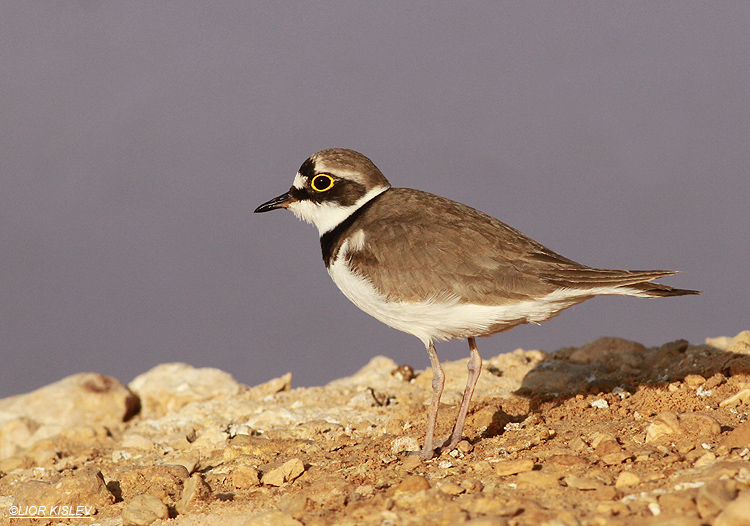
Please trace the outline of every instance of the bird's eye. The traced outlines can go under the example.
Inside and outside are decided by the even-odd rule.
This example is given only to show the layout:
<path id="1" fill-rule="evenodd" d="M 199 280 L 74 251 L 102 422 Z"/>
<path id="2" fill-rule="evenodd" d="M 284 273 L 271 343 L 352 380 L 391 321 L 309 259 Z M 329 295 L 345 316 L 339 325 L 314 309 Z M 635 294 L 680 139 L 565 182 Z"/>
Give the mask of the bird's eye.
<path id="1" fill-rule="evenodd" d="M 312 189 L 318 192 L 324 192 L 332 188 L 334 184 L 334 178 L 327 174 L 319 174 L 314 176 L 311 182 Z"/>

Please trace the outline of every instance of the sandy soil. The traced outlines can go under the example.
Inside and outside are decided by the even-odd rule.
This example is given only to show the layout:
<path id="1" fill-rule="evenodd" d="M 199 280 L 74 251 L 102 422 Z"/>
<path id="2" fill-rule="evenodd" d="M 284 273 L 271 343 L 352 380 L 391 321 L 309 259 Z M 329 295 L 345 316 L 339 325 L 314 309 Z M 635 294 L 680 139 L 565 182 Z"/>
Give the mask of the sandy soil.
<path id="1" fill-rule="evenodd" d="M 719 338 L 694 347 L 681 340 L 650 349 L 626 340 L 601 339 L 577 349 L 564 349 L 548 355 L 539 351 L 519 351 L 487 360 L 462 441 L 457 449 L 427 462 L 402 451 L 419 448 L 424 432 L 431 371 L 411 377 L 382 358 L 358 374 L 321 388 L 289 389 L 288 378 L 214 399 L 209 396 L 182 404 L 161 393 L 150 402 L 146 382 L 140 382 L 141 413 L 117 426 L 78 426 L 37 441 L 0 461 L 0 505 L 30 505 L 54 494 L 53 485 L 66 480 L 84 480 L 89 473 L 93 489 L 82 487 L 71 491 L 99 491 L 98 511 L 86 524 L 409 525 L 441 524 L 500 525 L 621 525 L 633 523 L 701 525 L 750 524 L 750 423 L 746 423 L 750 398 L 750 331 L 733 338 Z M 449 435 L 465 377 L 465 361 L 445 365 L 450 381 L 440 416 L 438 436 Z M 0 518 L 14 524 L 44 524 L 44 520 L 11 518 L 6 511 Z"/>

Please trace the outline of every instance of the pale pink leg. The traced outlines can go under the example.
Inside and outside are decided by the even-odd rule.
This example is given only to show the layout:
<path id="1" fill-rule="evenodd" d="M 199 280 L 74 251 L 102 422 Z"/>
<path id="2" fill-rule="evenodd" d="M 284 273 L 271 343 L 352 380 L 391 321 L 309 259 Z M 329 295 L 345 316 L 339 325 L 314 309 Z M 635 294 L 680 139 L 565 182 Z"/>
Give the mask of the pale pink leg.
<path id="1" fill-rule="evenodd" d="M 470 349 L 470 359 L 468 365 L 468 375 L 466 388 L 464 393 L 456 422 L 450 438 L 440 449 L 448 450 L 452 450 L 458 443 L 462 439 L 464 427 L 469 405 L 474 392 L 475 387 L 481 372 L 482 360 L 479 354 L 474 337 L 469 337 L 468 341 Z"/>
<path id="2" fill-rule="evenodd" d="M 433 371 L 432 387 L 433 391 L 431 403 L 429 411 L 428 422 L 424 443 L 420 456 L 425 459 L 431 459 L 434 455 L 434 434 L 437 420 L 438 408 L 443 390 L 445 377 L 444 372 L 440 364 L 433 342 L 431 340 L 427 349 L 430 359 Z"/>

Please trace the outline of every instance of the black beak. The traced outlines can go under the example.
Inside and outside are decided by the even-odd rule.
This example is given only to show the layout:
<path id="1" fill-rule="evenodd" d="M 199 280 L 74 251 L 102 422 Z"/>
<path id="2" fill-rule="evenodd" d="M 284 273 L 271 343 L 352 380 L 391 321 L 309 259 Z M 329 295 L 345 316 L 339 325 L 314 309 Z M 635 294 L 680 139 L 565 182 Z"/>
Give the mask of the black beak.
<path id="1" fill-rule="evenodd" d="M 286 208 L 293 202 L 297 200 L 292 196 L 290 192 L 287 192 L 283 194 L 266 202 L 259 206 L 254 210 L 254 213 L 260 213 L 269 211 L 280 208 Z"/>

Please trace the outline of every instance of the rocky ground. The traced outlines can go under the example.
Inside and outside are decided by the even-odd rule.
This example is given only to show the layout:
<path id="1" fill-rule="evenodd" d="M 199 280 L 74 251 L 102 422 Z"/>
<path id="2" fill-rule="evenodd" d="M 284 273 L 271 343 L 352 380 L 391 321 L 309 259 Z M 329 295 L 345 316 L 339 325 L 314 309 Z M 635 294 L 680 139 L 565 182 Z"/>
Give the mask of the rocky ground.
<path id="1" fill-rule="evenodd" d="M 699 346 L 676 340 L 653 349 L 621 339 L 602 338 L 583 346 L 550 353 L 522 350 L 486 359 L 463 440 L 455 450 L 428 462 L 402 452 L 419 448 L 424 431 L 432 371 L 413 374 L 409 367 L 378 356 L 354 376 L 321 387 L 292 389 L 290 375 L 251 388 L 239 384 L 226 372 L 177 364 L 160 365 L 124 386 L 114 379 L 91 373 L 72 376 L 31 393 L 0 400 L 0 524 L 185 525 L 253 526 L 332 525 L 629 525 L 635 520 L 644 525 L 750 525 L 750 330 L 731 338 L 714 338 Z M 449 434 L 466 377 L 466 360 L 445 364 L 447 379 L 438 434 Z"/>

